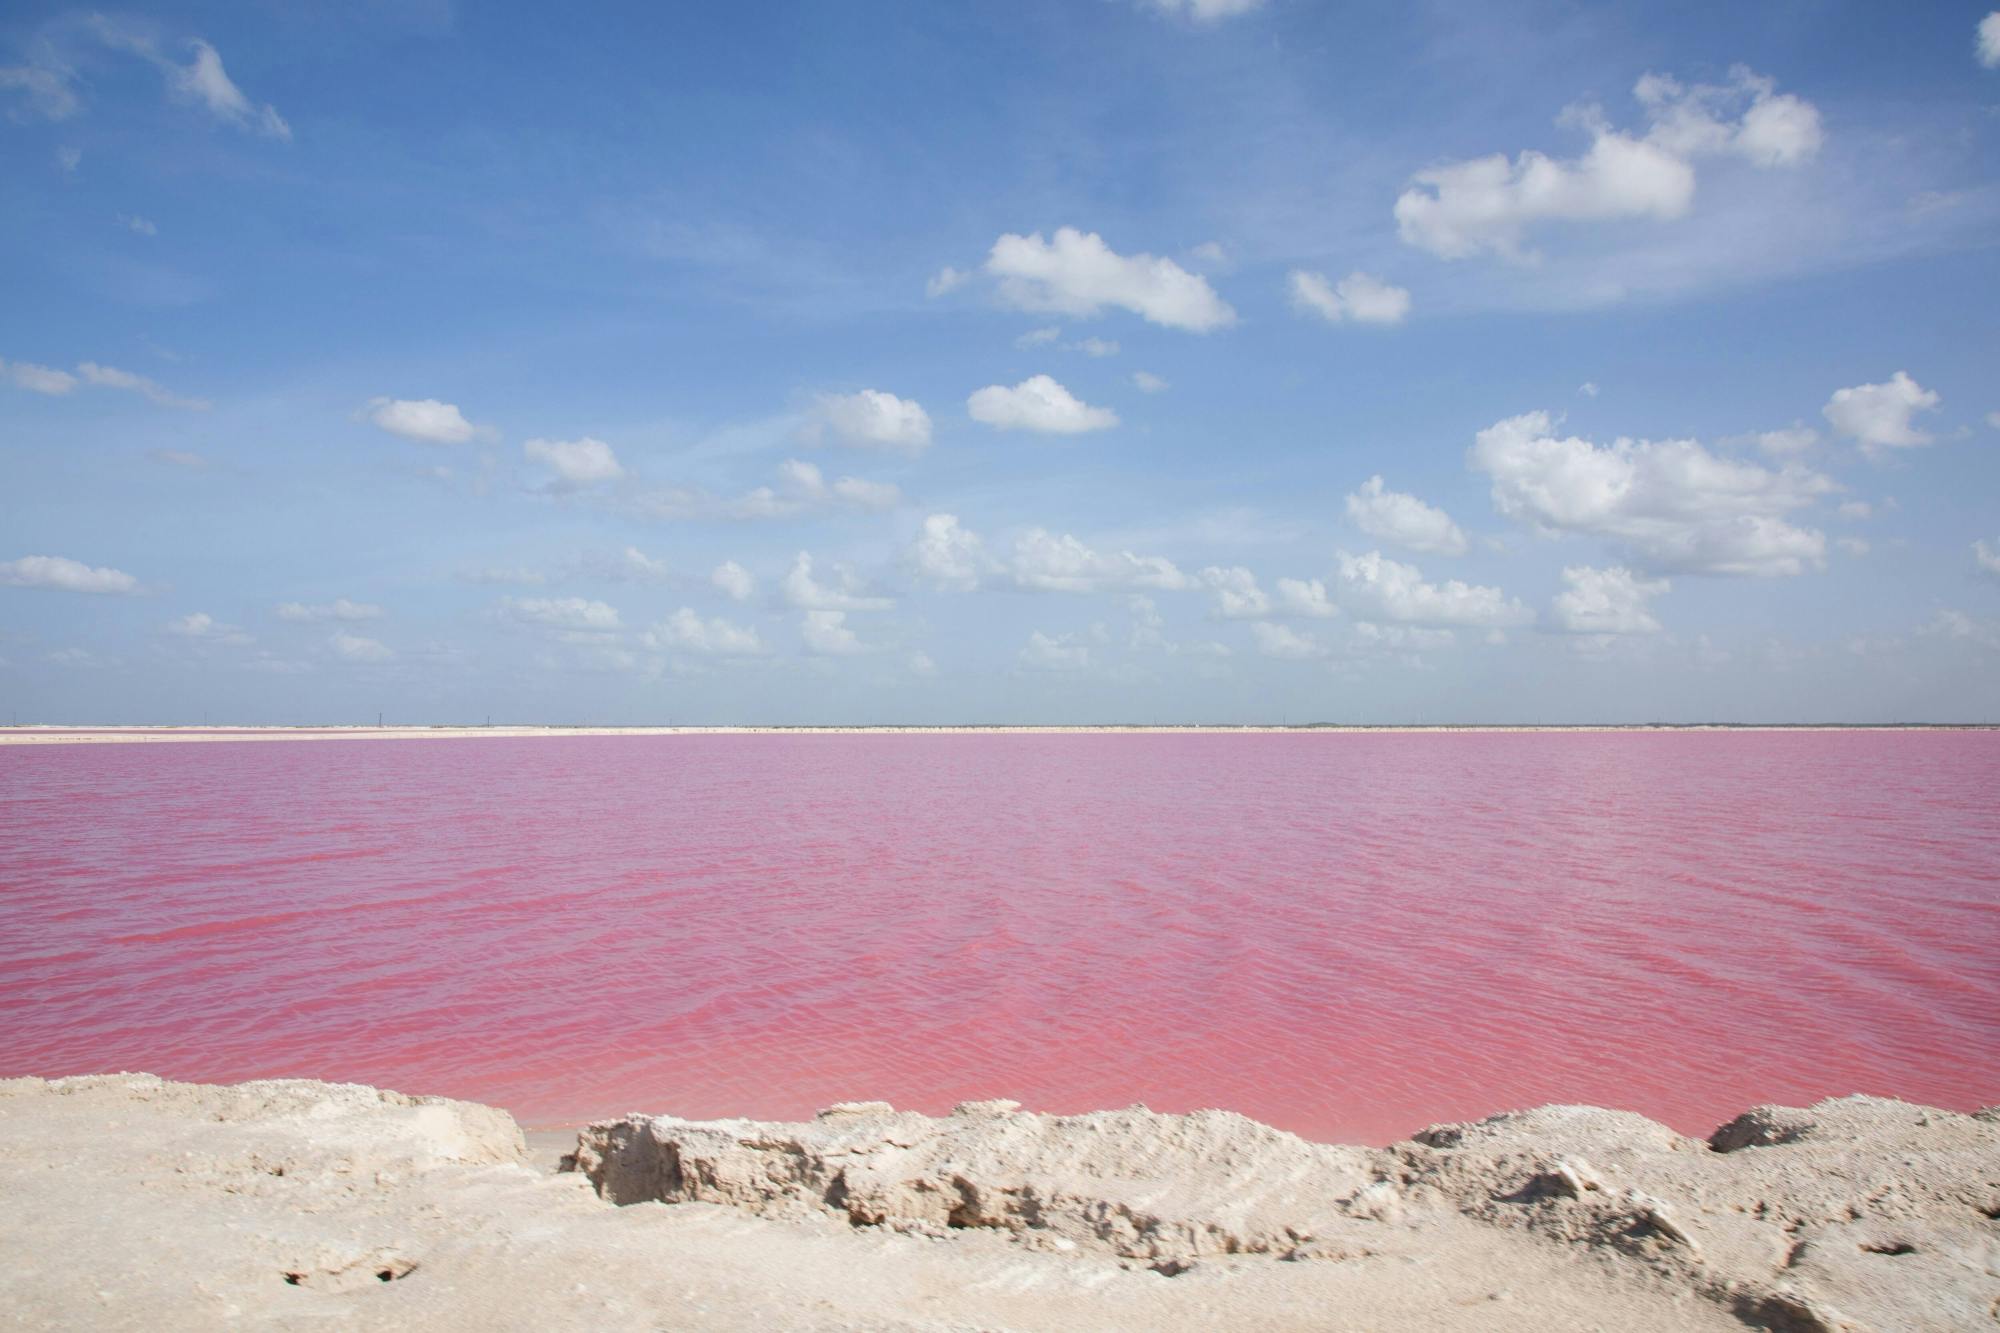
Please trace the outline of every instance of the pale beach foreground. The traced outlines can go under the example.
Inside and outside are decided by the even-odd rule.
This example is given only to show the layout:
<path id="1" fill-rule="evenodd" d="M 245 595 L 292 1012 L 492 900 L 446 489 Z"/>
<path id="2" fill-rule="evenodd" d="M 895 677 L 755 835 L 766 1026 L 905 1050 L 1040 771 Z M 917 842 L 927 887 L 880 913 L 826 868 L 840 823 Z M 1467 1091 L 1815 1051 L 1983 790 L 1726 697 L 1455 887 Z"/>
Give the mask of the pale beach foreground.
<path id="1" fill-rule="evenodd" d="M 559 1173 L 556 1146 L 531 1153 L 511 1118 L 490 1107 L 303 1080 L 213 1087 L 121 1075 L 0 1083 L 0 1307 L 17 1328 L 994 1329 L 1935 1330 L 1992 1327 L 2000 1294 L 2000 1112 L 1970 1116 L 1866 1097 L 1747 1112 L 1704 1143 L 1628 1113 L 1558 1106 L 1429 1130 L 1384 1150 L 1314 1144 L 1223 1111 L 1164 1117 L 1140 1109 L 1058 1118 L 980 1102 L 935 1119 L 864 1102 L 830 1109 L 809 1125 L 632 1117 L 584 1129 Z"/>

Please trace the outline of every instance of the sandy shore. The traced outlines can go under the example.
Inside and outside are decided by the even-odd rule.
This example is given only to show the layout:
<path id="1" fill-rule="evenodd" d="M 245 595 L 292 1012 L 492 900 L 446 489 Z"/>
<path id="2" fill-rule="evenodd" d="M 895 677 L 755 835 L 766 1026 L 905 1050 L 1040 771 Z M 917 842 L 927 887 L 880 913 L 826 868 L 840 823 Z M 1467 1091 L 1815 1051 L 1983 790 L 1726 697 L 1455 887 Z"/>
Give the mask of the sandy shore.
<path id="1" fill-rule="evenodd" d="M 1653 732 L 1770 732 L 1993 730 L 1988 725 L 1911 723 L 1861 726 L 1804 724 L 1548 725 L 1431 725 L 1375 726 L 1320 724 L 1293 726 L 1257 725 L 1183 725 L 695 726 L 571 727 L 508 725 L 470 727 L 438 726 L 344 727 L 109 726 L 101 727 L 25 726 L 0 727 L 0 746 L 239 741 L 384 740 L 616 736 L 753 735 L 1136 734 L 1369 734 Z"/>
<path id="2" fill-rule="evenodd" d="M 567 1171 L 544 1135 L 531 1150 L 505 1113 L 472 1104 L 296 1080 L 215 1087 L 120 1076 L 0 1081 L 0 1306 L 15 1327 L 177 1328 L 982 1329 L 1899 1330 L 1990 1329 L 2000 1298 L 2000 1112 L 1970 1116 L 1867 1098 L 1750 1111 L 1702 1142 L 1630 1114 L 1561 1106 L 1432 1129 L 1383 1150 L 1314 1144 L 1223 1111 L 1164 1117 L 1140 1109 L 1056 1118 L 989 1101 L 935 1119 L 868 1102 L 831 1108 L 810 1124 L 702 1123 L 634 1115 L 572 1136 Z"/>

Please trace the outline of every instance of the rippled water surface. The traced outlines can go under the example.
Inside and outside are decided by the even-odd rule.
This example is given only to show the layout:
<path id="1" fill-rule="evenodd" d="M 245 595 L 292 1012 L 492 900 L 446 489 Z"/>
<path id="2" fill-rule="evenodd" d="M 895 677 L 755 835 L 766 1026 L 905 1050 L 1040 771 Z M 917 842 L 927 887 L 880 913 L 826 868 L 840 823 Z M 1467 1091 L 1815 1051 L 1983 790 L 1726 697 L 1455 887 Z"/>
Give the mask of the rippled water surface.
<path id="1" fill-rule="evenodd" d="M 694 736 L 0 747 L 0 1074 L 144 1069 L 202 1081 L 296 1074 L 477 1098 L 544 1125 L 632 1109 L 797 1118 L 830 1101 L 866 1097 L 938 1112 L 967 1097 L 1013 1096 L 1038 1109 L 1225 1106 L 1316 1137 L 1386 1141 L 1430 1122 L 1557 1100 L 1624 1106 L 1699 1132 L 1747 1105 L 1866 1090 L 1967 1109 L 2000 1099 L 2000 733 L 1798 733 Z"/>

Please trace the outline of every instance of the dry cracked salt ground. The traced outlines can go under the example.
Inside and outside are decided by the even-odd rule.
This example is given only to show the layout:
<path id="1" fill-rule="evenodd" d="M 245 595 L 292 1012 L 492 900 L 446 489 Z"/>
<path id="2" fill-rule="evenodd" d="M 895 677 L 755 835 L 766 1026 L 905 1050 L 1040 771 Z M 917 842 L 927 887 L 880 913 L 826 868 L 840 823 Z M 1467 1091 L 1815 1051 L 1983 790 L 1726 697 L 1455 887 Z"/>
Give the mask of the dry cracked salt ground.
<path id="1" fill-rule="evenodd" d="M 1010 1329 L 1965 1329 L 2000 1328 L 2000 1120 L 1866 1098 L 1747 1112 L 1704 1143 L 1628 1113 L 1555 1106 L 1431 1130 L 1386 1149 L 1317 1145 L 1225 1112 L 1166 1117 L 1139 1109 L 1057 1118 L 981 1102 L 939 1119 L 856 1103 L 802 1125 L 635 1116 L 585 1129 L 565 1173 L 537 1164 L 506 1114 L 473 1104 L 297 1080 L 213 1087 L 123 1075 L 0 1082 L 0 1317 L 15 1327 L 171 1328 Z"/>

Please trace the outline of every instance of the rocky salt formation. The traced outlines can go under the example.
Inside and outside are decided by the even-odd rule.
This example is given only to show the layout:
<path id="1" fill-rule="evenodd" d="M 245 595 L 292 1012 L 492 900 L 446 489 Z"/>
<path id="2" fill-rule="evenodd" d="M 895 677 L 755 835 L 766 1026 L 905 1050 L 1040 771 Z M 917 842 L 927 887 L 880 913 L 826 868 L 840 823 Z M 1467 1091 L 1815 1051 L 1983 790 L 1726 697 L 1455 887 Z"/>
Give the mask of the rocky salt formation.
<path id="1" fill-rule="evenodd" d="M 505 1114 L 472 1104 L 296 1080 L 212 1087 L 124 1075 L 0 1085 L 0 1324 L 32 1328 L 1144 1329 L 1743 1330 L 2000 1328 L 2000 1120 L 1857 1097 L 1803 1109 L 1758 1107 L 1699 1141 L 1628 1113 L 1559 1106 L 1430 1129 L 1385 1150 L 1313 1144 L 1229 1113 L 1162 1116 L 1140 1109 L 1057 1118 L 990 1101 L 936 1119 L 866 1102 L 831 1108 L 807 1125 L 634 1116 L 587 1127 L 558 1173 L 555 1148 L 539 1161 Z"/>

